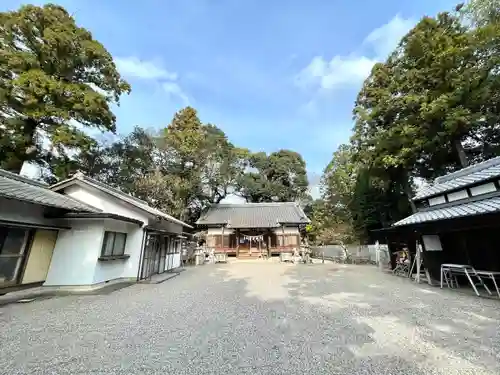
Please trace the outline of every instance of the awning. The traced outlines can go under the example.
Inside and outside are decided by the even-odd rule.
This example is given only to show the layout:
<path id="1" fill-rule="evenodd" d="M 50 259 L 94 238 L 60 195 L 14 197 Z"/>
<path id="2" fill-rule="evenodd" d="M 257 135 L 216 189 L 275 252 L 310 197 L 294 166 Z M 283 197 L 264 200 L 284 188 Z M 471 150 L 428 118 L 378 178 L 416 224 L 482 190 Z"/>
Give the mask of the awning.
<path id="1" fill-rule="evenodd" d="M 34 223 L 20 222 L 4 220 L 0 220 L 0 225 L 3 225 L 13 227 L 29 228 L 40 229 L 46 229 L 50 230 L 59 229 L 71 229 L 70 227 L 62 225 L 42 224 Z"/>
<path id="2" fill-rule="evenodd" d="M 453 219 L 471 216 L 500 212 L 500 196 L 475 201 L 471 201 L 455 205 L 451 204 L 445 207 L 433 209 L 432 208 L 418 212 L 399 221 L 393 224 L 393 227 L 400 226 L 404 226 L 417 224 L 436 221 Z"/>
<path id="3" fill-rule="evenodd" d="M 52 215 L 51 218 L 70 219 L 112 219 L 120 221 L 127 222 L 139 225 L 139 226 L 144 225 L 142 221 L 132 218 L 120 215 L 109 213 L 83 213 L 67 213 L 62 215 L 56 216 Z"/>

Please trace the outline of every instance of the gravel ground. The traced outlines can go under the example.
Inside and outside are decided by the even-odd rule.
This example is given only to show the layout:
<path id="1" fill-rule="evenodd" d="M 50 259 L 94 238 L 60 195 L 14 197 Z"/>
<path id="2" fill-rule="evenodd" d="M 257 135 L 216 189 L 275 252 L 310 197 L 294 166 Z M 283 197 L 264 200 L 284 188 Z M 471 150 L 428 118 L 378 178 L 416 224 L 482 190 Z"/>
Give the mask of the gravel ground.
<path id="1" fill-rule="evenodd" d="M 12 304 L 0 308 L 0 374 L 309 374 L 406 374 L 500 374 L 500 302 L 414 284 L 405 279 L 383 274 L 371 266 L 311 265 L 293 265 L 274 263 L 244 262 L 193 268 L 162 284 L 134 285 L 108 295 L 88 296 L 71 296 L 41 300 L 25 304 Z"/>

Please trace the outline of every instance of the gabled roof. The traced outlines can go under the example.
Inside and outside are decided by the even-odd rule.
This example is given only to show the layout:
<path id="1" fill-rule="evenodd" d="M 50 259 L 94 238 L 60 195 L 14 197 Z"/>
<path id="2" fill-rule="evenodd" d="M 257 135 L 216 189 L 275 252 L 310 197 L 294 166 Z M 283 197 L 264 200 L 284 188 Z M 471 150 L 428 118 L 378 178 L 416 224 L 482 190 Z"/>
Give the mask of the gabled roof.
<path id="1" fill-rule="evenodd" d="M 469 216 L 500 212 L 500 196 L 493 197 L 475 201 L 462 203 L 440 208 L 433 209 L 429 209 L 415 213 L 393 224 L 393 226 L 402 226 L 442 220 L 452 219 Z"/>
<path id="2" fill-rule="evenodd" d="M 450 191 L 456 190 L 487 181 L 500 178 L 500 157 L 496 157 L 481 163 L 475 164 L 444 176 L 436 178 L 433 185 L 418 192 L 412 200 L 418 200 L 438 195 Z"/>
<path id="3" fill-rule="evenodd" d="M 103 183 L 84 175 L 83 173 L 78 172 L 70 178 L 53 185 L 50 188 L 55 191 L 61 190 L 70 185 L 80 182 L 106 193 L 148 213 L 154 215 L 161 217 L 167 220 L 184 226 L 192 229 L 192 226 L 165 213 L 159 210 L 149 206 L 146 202 L 140 199 L 123 192 L 120 190 Z"/>
<path id="4" fill-rule="evenodd" d="M 257 203 L 235 204 L 222 204 L 212 205 L 200 218 L 197 222 L 198 225 L 221 225 L 225 224 L 229 228 L 267 228 L 278 227 L 282 224 L 304 224 L 310 222 L 301 207 L 294 202 L 282 202 L 278 203 Z"/>
<path id="5" fill-rule="evenodd" d="M 50 190 L 48 185 L 44 184 L 22 176 L 0 169 L 0 195 L 6 198 L 18 200 L 45 206 L 80 212 L 100 212 L 100 210 L 72 198 Z"/>

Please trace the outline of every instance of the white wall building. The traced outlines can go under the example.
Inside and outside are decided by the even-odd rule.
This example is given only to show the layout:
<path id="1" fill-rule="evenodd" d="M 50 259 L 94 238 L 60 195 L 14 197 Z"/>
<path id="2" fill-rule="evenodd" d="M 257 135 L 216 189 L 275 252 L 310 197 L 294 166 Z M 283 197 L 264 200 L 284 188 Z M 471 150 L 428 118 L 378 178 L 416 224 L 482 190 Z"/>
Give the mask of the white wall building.
<path id="1" fill-rule="evenodd" d="M 74 289 L 91 289 L 100 287 L 111 282 L 132 281 L 149 278 L 154 274 L 174 269 L 181 265 L 181 236 L 184 227 L 191 226 L 149 206 L 145 202 L 78 173 L 71 178 L 49 187 L 0 170 L 0 288 L 27 285 L 40 285 L 51 287 Z"/>

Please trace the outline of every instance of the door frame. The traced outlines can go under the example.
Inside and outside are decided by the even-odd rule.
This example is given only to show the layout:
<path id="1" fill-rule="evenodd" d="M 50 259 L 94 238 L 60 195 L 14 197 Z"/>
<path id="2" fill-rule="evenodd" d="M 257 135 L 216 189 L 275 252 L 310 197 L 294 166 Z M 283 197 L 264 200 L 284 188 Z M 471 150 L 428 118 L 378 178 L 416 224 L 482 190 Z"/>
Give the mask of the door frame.
<path id="1" fill-rule="evenodd" d="M 23 241 L 20 253 L 11 255 L 1 255 L 0 253 L 0 258 L 18 258 L 18 262 L 16 266 L 15 275 L 13 280 L 5 282 L 0 282 L 0 290 L 6 288 L 16 287 L 21 285 L 24 274 L 31 250 L 31 247 L 36 229 L 32 228 L 27 228 L 22 226 L 18 226 L 0 225 L 7 228 L 20 229 L 25 231 L 25 235 Z"/>

